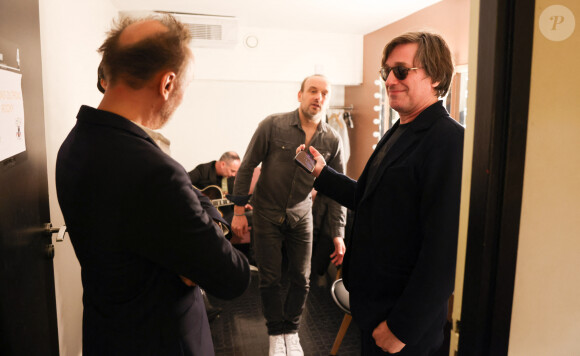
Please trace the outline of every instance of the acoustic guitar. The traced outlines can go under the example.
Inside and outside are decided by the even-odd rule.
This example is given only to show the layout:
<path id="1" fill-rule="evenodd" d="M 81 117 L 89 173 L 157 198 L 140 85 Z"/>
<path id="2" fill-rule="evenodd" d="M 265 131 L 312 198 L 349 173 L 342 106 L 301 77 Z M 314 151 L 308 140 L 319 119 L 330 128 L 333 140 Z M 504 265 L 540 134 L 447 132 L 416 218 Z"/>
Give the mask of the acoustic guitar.
<path id="1" fill-rule="evenodd" d="M 223 192 L 218 186 L 212 185 L 208 186 L 204 189 L 200 189 L 193 185 L 193 189 L 194 188 L 199 191 L 204 195 L 208 197 L 213 205 L 223 217 L 224 215 L 223 211 L 219 208 L 225 206 L 234 205 L 234 203 L 228 200 L 223 193 Z M 229 235 L 230 229 L 225 225 L 220 222 L 215 221 L 222 230 L 224 234 L 229 240 L 232 237 Z"/>
<path id="2" fill-rule="evenodd" d="M 211 202 L 214 207 L 219 208 L 225 206 L 234 205 L 234 203 L 228 200 L 223 193 L 220 187 L 214 185 L 210 185 L 202 189 L 200 189 L 194 186 L 193 187 L 209 198 Z"/>

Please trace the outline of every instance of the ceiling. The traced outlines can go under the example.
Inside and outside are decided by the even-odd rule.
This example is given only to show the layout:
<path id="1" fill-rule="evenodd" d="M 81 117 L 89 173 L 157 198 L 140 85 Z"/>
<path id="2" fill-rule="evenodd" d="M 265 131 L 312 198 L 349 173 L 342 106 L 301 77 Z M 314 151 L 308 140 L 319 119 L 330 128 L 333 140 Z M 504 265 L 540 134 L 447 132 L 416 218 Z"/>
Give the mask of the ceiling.
<path id="1" fill-rule="evenodd" d="M 240 26 L 337 33 L 343 33 L 365 35 L 442 0 L 111 0 L 112 4 L 120 11 L 143 10 L 154 10 L 212 15 L 233 16 L 237 18 Z"/>

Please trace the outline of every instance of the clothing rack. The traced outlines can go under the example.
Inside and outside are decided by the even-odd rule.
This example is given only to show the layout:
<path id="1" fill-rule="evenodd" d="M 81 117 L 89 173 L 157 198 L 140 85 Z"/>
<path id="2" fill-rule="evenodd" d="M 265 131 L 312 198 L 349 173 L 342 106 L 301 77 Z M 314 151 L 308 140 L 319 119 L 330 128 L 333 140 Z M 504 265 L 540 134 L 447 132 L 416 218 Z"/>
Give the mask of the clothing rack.
<path id="1" fill-rule="evenodd" d="M 344 111 L 342 115 L 343 119 L 346 123 L 351 129 L 354 128 L 351 111 L 354 109 L 354 105 L 350 104 L 352 105 L 346 106 L 329 106 L 329 110 L 342 110 Z"/>
<path id="2" fill-rule="evenodd" d="M 351 111 L 355 108 L 354 107 L 352 104 L 348 106 L 329 106 L 329 109 L 338 110 L 344 110 Z"/>

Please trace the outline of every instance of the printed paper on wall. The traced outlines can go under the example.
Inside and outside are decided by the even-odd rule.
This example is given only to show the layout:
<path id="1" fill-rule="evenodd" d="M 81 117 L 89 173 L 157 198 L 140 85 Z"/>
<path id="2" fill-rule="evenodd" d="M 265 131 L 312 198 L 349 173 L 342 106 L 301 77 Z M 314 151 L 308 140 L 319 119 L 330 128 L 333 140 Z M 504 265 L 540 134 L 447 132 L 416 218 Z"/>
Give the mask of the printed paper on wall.
<path id="1" fill-rule="evenodd" d="M 22 74 L 0 69 L 0 161 L 15 155 L 26 150 L 24 130 L 24 110 L 21 84 Z"/>

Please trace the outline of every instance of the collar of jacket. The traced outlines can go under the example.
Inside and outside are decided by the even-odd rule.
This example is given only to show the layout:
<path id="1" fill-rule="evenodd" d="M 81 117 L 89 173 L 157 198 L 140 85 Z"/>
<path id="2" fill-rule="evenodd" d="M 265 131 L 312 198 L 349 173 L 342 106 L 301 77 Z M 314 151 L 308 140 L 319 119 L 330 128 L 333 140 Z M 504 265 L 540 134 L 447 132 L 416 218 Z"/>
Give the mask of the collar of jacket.
<path id="1" fill-rule="evenodd" d="M 90 107 L 90 106 L 82 105 L 77 116 L 77 120 L 93 124 L 112 127 L 129 132 L 134 135 L 144 138 L 156 146 L 159 147 L 148 134 L 136 124 L 122 116 L 114 113 Z"/>
<path id="2" fill-rule="evenodd" d="M 442 116 L 449 116 L 443 105 L 442 101 L 438 101 L 427 108 L 416 117 L 413 121 L 408 124 L 407 130 L 390 149 L 377 171 L 375 176 L 368 180 L 368 170 L 370 162 L 375 158 L 376 154 L 389 138 L 399 125 L 399 121 L 386 133 L 377 145 L 373 153 L 369 159 L 358 181 L 364 183 L 359 185 L 359 191 L 364 194 L 361 199 L 362 200 L 371 195 L 385 170 L 390 165 L 411 146 L 417 142 L 419 132 L 429 129 L 438 118 Z"/>

